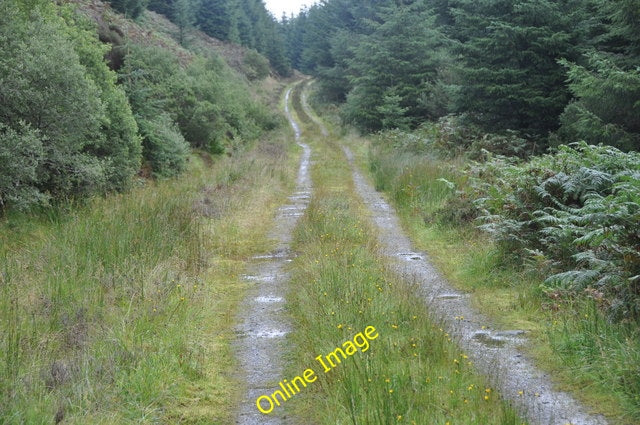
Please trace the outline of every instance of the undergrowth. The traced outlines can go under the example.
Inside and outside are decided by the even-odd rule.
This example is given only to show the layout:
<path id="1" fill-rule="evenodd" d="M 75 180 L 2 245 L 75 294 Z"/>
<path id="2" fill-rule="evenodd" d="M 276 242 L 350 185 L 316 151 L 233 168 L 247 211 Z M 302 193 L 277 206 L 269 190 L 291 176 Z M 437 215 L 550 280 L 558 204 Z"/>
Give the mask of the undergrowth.
<path id="1" fill-rule="evenodd" d="M 87 205 L 37 217 L 9 216 L 0 225 L 0 424 L 49 424 L 59 421 L 70 424 L 231 423 L 238 387 L 231 377 L 234 366 L 230 348 L 235 310 L 245 288 L 238 275 L 249 257 L 269 247 L 265 234 L 278 203 L 286 194 L 295 173 L 282 138 L 206 165 L 199 157 L 191 156 L 189 173 L 179 179 L 148 184 L 129 193 L 93 200 Z"/>
<path id="2" fill-rule="evenodd" d="M 389 195 L 418 247 L 427 251 L 452 283 L 474 293 L 474 302 L 504 326 L 528 329 L 535 342 L 530 349 L 567 389 L 581 388 L 578 395 L 621 423 L 635 423 L 640 417 L 640 343 L 638 324 L 640 259 L 638 255 L 640 212 L 639 183 L 640 161 L 637 153 L 623 153 L 614 148 L 581 144 L 559 148 L 557 153 L 532 157 L 529 161 L 487 153 L 477 163 L 466 157 L 444 155 L 437 148 L 438 141 L 419 132 L 415 134 L 392 132 L 377 136 L 369 147 L 368 164 L 377 187 Z"/>

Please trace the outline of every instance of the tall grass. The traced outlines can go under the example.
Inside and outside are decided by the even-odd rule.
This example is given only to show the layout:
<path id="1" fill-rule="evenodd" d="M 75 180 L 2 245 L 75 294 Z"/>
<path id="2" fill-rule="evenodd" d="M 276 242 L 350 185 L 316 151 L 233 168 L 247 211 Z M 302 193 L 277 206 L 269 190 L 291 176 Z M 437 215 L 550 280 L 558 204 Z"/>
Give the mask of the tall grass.
<path id="1" fill-rule="evenodd" d="M 459 350 L 453 340 L 431 320 L 416 286 L 393 275 L 378 253 L 375 231 L 366 219 L 366 208 L 359 203 L 353 189 L 349 167 L 337 144 L 314 143 L 316 161 L 313 170 L 313 180 L 316 185 L 313 199 L 295 234 L 295 249 L 302 254 L 294 260 L 292 290 L 288 298 L 292 314 L 296 319 L 296 329 L 291 337 L 292 347 L 289 372 L 293 376 L 312 366 L 320 378 L 291 401 L 298 415 L 308 418 L 308 423 L 329 424 L 389 424 L 394 423 L 431 424 L 519 424 L 523 422 L 500 400 L 499 395 L 476 375 L 467 355 Z M 345 359 L 336 368 L 325 374 L 314 358 L 332 351 L 368 326 L 374 326 L 379 334 L 366 352 L 359 352 Z"/>
<path id="2" fill-rule="evenodd" d="M 265 235 L 277 201 L 284 197 L 295 173 L 282 138 L 273 142 L 266 142 L 251 151 L 220 159 L 211 168 L 192 155 L 190 172 L 180 179 L 150 184 L 127 193 L 94 200 L 87 205 L 41 219 L 12 218 L 1 224 L 0 274 L 0 424 L 50 424 L 59 418 L 70 424 L 185 423 L 230 422 L 237 383 L 232 381 L 233 359 L 229 348 L 234 314 L 244 288 L 238 276 L 249 257 L 270 245 Z"/>

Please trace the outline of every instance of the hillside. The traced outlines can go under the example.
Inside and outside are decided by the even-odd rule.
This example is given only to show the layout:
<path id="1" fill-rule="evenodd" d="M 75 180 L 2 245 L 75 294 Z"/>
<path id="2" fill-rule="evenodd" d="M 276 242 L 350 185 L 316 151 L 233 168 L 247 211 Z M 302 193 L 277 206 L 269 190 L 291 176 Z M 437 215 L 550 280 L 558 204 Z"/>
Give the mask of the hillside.
<path id="1" fill-rule="evenodd" d="M 108 3 L 98 0 L 67 0 L 72 4 L 76 4 L 78 11 L 95 21 L 99 32 L 107 37 L 113 32 L 123 37 L 125 41 L 145 46 L 154 46 L 163 48 L 180 58 L 183 63 L 190 61 L 197 52 L 214 52 L 222 57 L 228 65 L 238 72 L 246 76 L 248 70 L 244 59 L 249 49 L 233 43 L 220 41 L 194 28 L 189 29 L 183 47 L 178 40 L 180 31 L 177 25 L 170 21 L 164 16 L 146 9 L 139 18 L 135 20 L 126 19 L 124 15 L 114 11 Z"/>
<path id="2" fill-rule="evenodd" d="M 3 151 L 0 160 L 7 164 L 0 173 L 0 204 L 4 208 L 26 210 L 70 198 L 83 199 L 95 194 L 127 190 L 142 167 L 143 175 L 170 177 L 183 172 L 190 149 L 199 149 L 212 154 L 219 154 L 255 140 L 263 133 L 280 125 L 283 121 L 268 103 L 274 99 L 273 89 L 277 87 L 268 60 L 255 51 L 215 40 L 191 28 L 180 44 L 176 41 L 175 26 L 157 14 L 148 11 L 135 22 L 126 19 L 98 1 L 66 2 L 61 6 L 42 0 L 28 5 L 21 0 L 3 2 L 2 37 L 7 40 L 1 52 L 3 84 L 1 94 L 5 105 L 0 116 L 8 146 L 21 146 L 25 148 Z M 8 164 L 20 164 L 15 169 Z"/>

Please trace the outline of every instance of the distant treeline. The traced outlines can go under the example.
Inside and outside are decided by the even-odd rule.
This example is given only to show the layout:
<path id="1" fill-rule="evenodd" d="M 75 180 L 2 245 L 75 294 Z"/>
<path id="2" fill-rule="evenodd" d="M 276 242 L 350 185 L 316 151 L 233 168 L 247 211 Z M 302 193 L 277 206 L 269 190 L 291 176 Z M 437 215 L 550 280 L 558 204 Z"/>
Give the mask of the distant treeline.
<path id="1" fill-rule="evenodd" d="M 132 184 L 133 178 L 142 169 L 156 176 L 173 176 L 184 170 L 191 146 L 213 153 L 221 153 L 225 146 L 255 139 L 265 130 L 277 126 L 279 118 L 253 97 L 245 79 L 212 53 L 208 56 L 192 54 L 188 65 L 182 64 L 171 50 L 125 43 L 118 28 L 100 29 L 100 38 L 109 39 L 111 44 L 100 43 L 97 27 L 68 6 L 59 6 L 47 0 L 1 0 L 0 9 L 0 214 L 7 209 L 28 209 L 61 200 L 124 190 Z M 264 76 L 258 54 L 254 52 L 245 58 Z"/>
<path id="2" fill-rule="evenodd" d="M 391 128 L 409 129 L 450 114 L 457 114 L 491 132 L 515 131 L 531 143 L 542 148 L 580 140 L 593 144 L 604 143 L 626 150 L 637 150 L 640 146 L 640 0 L 431 0 L 403 1 L 325 0 L 282 24 L 292 66 L 319 78 L 322 95 L 329 100 L 343 103 L 343 119 L 367 132 Z"/>

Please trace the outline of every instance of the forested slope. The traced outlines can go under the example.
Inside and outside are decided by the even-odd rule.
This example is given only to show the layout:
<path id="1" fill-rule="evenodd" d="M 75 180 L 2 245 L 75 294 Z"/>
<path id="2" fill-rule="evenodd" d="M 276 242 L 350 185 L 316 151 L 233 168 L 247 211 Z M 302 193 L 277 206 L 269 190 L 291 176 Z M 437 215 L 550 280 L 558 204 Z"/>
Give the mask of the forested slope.
<path id="1" fill-rule="evenodd" d="M 137 175 L 172 176 L 184 170 L 190 149 L 195 148 L 216 154 L 255 139 L 264 131 L 275 128 L 281 120 L 268 109 L 256 93 L 262 81 L 273 72 L 268 60 L 258 52 L 208 37 L 192 26 L 180 27 L 151 12 L 136 11 L 138 22 L 131 21 L 97 1 L 75 1 L 59 4 L 43 1 L 8 0 L 1 4 L 0 31 L 0 97 L 3 107 L 0 113 L 0 205 L 2 209 L 30 209 L 69 199 L 81 199 L 91 195 L 124 190 L 131 186 Z"/>
<path id="2" fill-rule="evenodd" d="M 627 0 L 506 1 L 428 0 L 398 2 L 388 1 L 377 2 L 328 0 L 303 11 L 297 18 L 283 23 L 290 58 L 294 66 L 319 78 L 321 95 L 332 101 L 344 102 L 342 118 L 365 131 L 398 128 L 415 128 L 425 121 L 433 121 L 453 113 L 489 132 L 498 133 L 512 130 L 539 148 L 585 139 L 589 143 L 605 143 L 627 150 L 640 148 L 639 108 L 640 88 L 638 37 L 640 30 L 637 1 Z"/>

